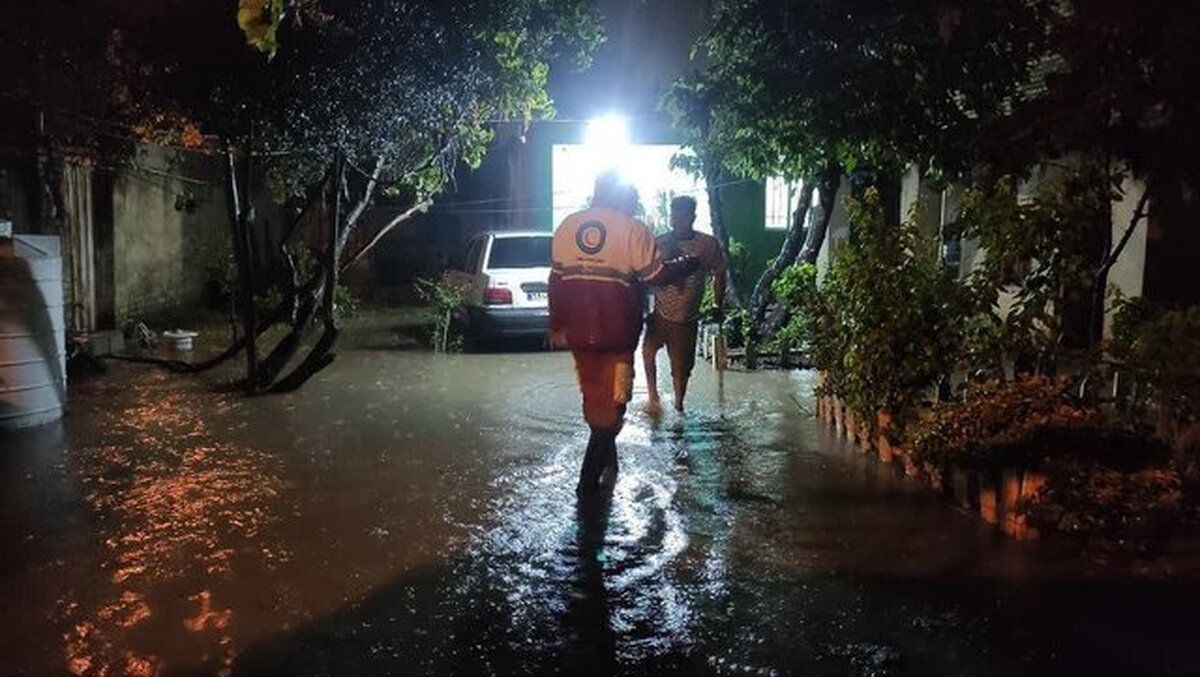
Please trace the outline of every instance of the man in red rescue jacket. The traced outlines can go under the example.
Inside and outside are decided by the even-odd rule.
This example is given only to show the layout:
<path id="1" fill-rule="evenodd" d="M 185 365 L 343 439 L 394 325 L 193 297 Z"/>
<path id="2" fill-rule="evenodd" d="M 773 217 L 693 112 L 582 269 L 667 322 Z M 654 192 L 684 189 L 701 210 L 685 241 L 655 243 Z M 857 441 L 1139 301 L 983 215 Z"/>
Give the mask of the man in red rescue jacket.
<path id="1" fill-rule="evenodd" d="M 611 487 L 618 467 L 615 440 L 624 422 L 625 406 L 631 395 L 633 380 L 633 358 L 643 323 L 643 285 L 663 284 L 691 271 L 696 262 L 688 257 L 664 262 L 649 228 L 632 217 L 637 205 L 637 192 L 611 171 L 597 177 L 591 208 L 568 216 L 559 226 L 553 238 L 549 298 L 551 342 L 557 347 L 571 348 L 583 401 L 583 413 L 591 432 L 577 487 L 578 495 L 592 494 L 602 486 Z"/>

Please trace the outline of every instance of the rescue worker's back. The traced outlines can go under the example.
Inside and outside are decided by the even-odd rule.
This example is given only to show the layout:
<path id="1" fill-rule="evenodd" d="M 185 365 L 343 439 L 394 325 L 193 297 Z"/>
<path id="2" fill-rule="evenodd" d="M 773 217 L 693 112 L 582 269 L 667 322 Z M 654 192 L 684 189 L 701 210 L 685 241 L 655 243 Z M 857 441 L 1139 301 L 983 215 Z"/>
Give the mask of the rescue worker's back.
<path id="1" fill-rule="evenodd" d="M 641 282 L 658 275 L 663 265 L 654 238 L 646 226 L 630 216 L 614 209 L 596 208 L 576 213 L 564 220 L 554 236 L 552 247 L 553 268 L 550 278 L 550 322 L 552 331 L 563 333 L 570 348 L 577 351 L 616 352 L 632 351 L 636 348 L 642 325 L 642 297 Z"/>

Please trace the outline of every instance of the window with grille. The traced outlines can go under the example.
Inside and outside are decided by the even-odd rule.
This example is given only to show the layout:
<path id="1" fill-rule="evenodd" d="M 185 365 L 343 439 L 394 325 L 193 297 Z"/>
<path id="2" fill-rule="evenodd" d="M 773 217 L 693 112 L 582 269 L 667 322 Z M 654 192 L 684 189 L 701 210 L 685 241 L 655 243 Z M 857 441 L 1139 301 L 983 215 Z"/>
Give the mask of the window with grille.
<path id="1" fill-rule="evenodd" d="M 765 227 L 770 230 L 784 230 L 788 228 L 792 217 L 792 213 L 796 207 L 795 202 L 800 189 L 799 182 L 790 182 L 778 177 L 771 177 L 766 182 Z"/>

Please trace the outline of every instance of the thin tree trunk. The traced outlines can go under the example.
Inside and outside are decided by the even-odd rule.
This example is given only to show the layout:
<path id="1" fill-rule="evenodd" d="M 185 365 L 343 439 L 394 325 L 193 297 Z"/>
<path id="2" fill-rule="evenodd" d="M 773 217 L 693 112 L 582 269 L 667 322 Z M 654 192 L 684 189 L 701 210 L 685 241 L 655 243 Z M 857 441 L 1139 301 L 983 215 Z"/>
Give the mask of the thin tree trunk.
<path id="1" fill-rule="evenodd" d="M 246 218 L 240 195 L 235 152 L 232 148 L 227 148 L 227 171 L 228 193 L 234 252 L 237 264 L 239 298 L 246 355 L 246 387 L 250 390 L 254 390 L 254 382 L 257 371 L 256 330 L 257 324 L 255 316 L 254 297 L 255 282 L 250 258 Z"/>
<path id="2" fill-rule="evenodd" d="M 800 213 L 806 215 L 805 222 L 808 226 L 802 229 L 805 234 L 803 246 L 788 265 L 797 264 L 815 264 L 826 237 L 842 175 L 841 168 L 834 163 L 825 168 L 812 183 L 810 189 L 805 190 L 801 198 L 808 207 Z M 774 335 L 788 320 L 790 315 L 785 308 L 769 314 L 767 310 L 774 292 L 769 286 L 764 289 L 761 306 L 757 306 L 755 320 L 751 326 L 752 339 L 756 341 Z M 785 255 L 792 255 L 786 238 L 784 248 L 772 269 L 777 268 Z M 772 284 L 787 266 L 783 266 L 771 278 Z M 811 196 L 815 190 L 818 197 L 816 205 L 811 205 Z M 788 237 L 793 237 L 792 228 L 789 228 Z M 797 226 L 794 220 L 792 226 Z"/>
<path id="3" fill-rule="evenodd" d="M 317 204 L 325 205 L 326 188 L 337 167 L 336 160 L 326 170 L 319 183 L 309 188 L 303 208 L 291 221 L 279 244 L 279 250 L 288 273 L 288 302 L 291 307 L 289 322 L 290 330 L 275 346 L 265 360 L 260 361 L 256 378 L 256 388 L 259 392 L 268 391 L 301 347 L 304 336 L 315 315 L 317 307 L 323 297 L 325 272 L 321 267 L 309 280 L 301 281 L 295 262 L 295 258 L 287 248 L 287 244 L 308 212 Z"/>
<path id="4" fill-rule="evenodd" d="M 800 263 L 807 264 L 815 264 L 826 239 L 828 228 L 834 209 L 836 196 L 841 180 L 841 168 L 835 165 L 830 165 L 818 176 L 816 190 L 818 198 L 816 213 L 811 215 L 804 245 L 796 260 Z"/>
<path id="5" fill-rule="evenodd" d="M 1134 212 L 1121 238 L 1113 249 L 1105 258 L 1096 273 L 1093 283 L 1091 305 L 1091 329 L 1093 341 L 1098 341 L 1103 335 L 1103 328 L 1108 275 L 1127 245 L 1138 225 L 1147 215 L 1147 209 L 1150 193 L 1148 185 L 1140 197 Z"/>
<path id="6" fill-rule="evenodd" d="M 339 274 L 338 262 L 349 232 L 364 209 L 374 188 L 382 163 L 376 165 L 375 172 L 368 185 L 366 194 L 343 224 L 343 209 L 342 194 L 340 190 L 335 196 L 330 242 L 324 263 L 324 271 L 326 275 L 322 297 L 322 319 L 326 326 L 326 334 L 331 328 L 336 330 L 334 317 L 335 305 L 335 293 L 337 289 Z M 345 179 L 345 160 L 342 158 L 338 173 Z"/>
<path id="7" fill-rule="evenodd" d="M 279 342 L 266 359 L 260 363 L 256 386 L 260 391 L 269 388 L 300 348 L 303 337 L 315 314 L 318 302 L 322 298 L 324 270 L 302 289 L 295 291 L 294 298 L 298 301 L 291 323 L 291 330 Z"/>
<path id="8" fill-rule="evenodd" d="M 340 257 L 350 236 L 357 224 L 359 219 L 373 200 L 378 181 L 382 172 L 384 161 L 381 156 L 377 161 L 363 191 L 362 197 L 346 216 L 343 223 L 336 222 L 333 254 L 335 263 L 332 274 L 336 276 L 338 269 L 336 264 Z M 340 171 L 343 181 L 339 181 L 339 186 L 343 184 L 345 171 L 343 167 Z"/>
<path id="9" fill-rule="evenodd" d="M 336 356 L 331 351 L 338 337 L 338 330 L 327 326 L 326 330 L 316 345 L 303 362 L 292 372 L 272 386 L 269 391 L 273 393 L 291 392 L 297 390 L 313 376 L 333 362 Z"/>
<path id="10" fill-rule="evenodd" d="M 725 282 L 727 299 L 735 307 L 746 307 L 739 288 L 740 280 L 737 279 L 730 254 L 730 238 L 725 228 L 722 213 L 722 199 L 720 193 L 721 174 L 706 164 L 703 169 L 710 213 L 710 219 L 714 237 L 722 249 L 722 253 L 728 263 Z"/>
<path id="11" fill-rule="evenodd" d="M 336 188 L 333 217 L 330 221 L 329 239 L 323 264 L 324 281 L 320 293 L 320 315 L 324 328 L 321 338 L 304 359 L 293 371 L 270 388 L 271 392 L 288 392 L 298 389 L 314 375 L 333 362 L 336 356 L 332 351 L 339 333 L 334 316 L 334 307 L 338 276 L 338 259 L 340 248 L 345 242 L 343 235 L 361 215 L 370 199 L 382 165 L 378 163 L 374 173 L 361 200 L 345 218 L 347 225 L 343 226 L 342 189 L 345 177 L 345 161 L 339 154 L 335 181 Z"/>
<path id="12" fill-rule="evenodd" d="M 761 327 L 769 304 L 774 295 L 772 287 L 774 282 L 796 259 L 805 240 L 805 225 L 808 221 L 815 184 L 812 180 L 805 180 L 795 209 L 779 254 L 768 268 L 760 276 L 751 295 L 750 304 L 750 315 L 751 333 L 755 340 L 762 337 Z"/>
<path id="13" fill-rule="evenodd" d="M 333 172 L 332 163 L 326 170 L 319 182 L 310 186 L 306 190 L 306 195 L 304 204 L 294 216 L 289 219 L 284 229 L 280 243 L 281 247 L 285 247 L 298 230 L 301 223 L 313 207 L 324 202 L 326 187 Z"/>

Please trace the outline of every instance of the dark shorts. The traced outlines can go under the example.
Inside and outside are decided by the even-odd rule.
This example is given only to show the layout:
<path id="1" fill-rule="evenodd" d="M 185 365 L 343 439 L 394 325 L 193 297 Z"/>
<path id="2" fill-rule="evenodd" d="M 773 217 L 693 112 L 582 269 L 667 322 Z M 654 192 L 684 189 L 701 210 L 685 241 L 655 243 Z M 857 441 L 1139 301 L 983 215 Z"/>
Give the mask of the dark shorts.
<path id="1" fill-rule="evenodd" d="M 666 320 L 656 315 L 651 315 L 647 322 L 647 329 L 644 341 L 644 350 L 651 354 L 656 353 L 662 346 L 666 346 L 672 369 L 672 376 L 678 378 L 689 378 L 694 367 L 698 332 L 698 321 L 679 323 Z"/>

